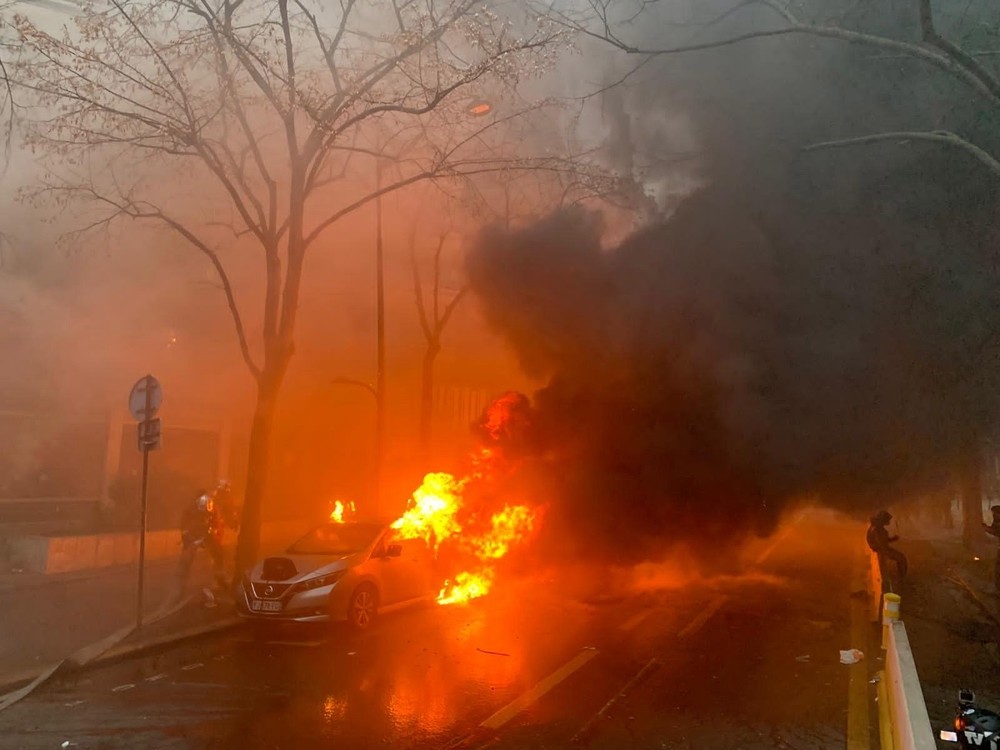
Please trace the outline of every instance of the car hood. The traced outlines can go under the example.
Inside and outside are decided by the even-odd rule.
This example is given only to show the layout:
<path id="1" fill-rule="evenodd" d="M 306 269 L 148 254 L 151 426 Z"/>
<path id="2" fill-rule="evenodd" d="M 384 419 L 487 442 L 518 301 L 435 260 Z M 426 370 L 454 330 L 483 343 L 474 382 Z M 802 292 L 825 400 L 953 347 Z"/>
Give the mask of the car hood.
<path id="1" fill-rule="evenodd" d="M 342 556 L 320 555 L 300 555 L 287 553 L 273 556 L 268 559 L 279 558 L 289 561 L 295 567 L 295 574 L 289 577 L 281 579 L 281 583 L 296 583 L 306 579 L 347 569 L 357 564 L 365 553 L 354 553 Z M 251 579 L 255 581 L 270 580 L 278 580 L 273 578 L 265 579 L 263 575 L 264 560 L 260 560 L 252 569 L 250 575 Z"/>

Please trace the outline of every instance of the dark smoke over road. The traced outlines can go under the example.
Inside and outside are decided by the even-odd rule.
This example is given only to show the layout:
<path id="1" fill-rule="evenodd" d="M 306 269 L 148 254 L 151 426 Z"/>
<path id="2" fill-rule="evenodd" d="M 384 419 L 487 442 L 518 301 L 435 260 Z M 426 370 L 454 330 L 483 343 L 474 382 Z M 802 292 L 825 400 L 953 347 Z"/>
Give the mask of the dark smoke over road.
<path id="1" fill-rule="evenodd" d="M 962 87 L 918 66 L 875 66 L 869 51 L 805 38 L 757 42 L 689 56 L 669 56 L 631 79 L 629 88 L 614 92 L 632 125 L 613 131 L 629 140 L 608 145 L 658 167 L 657 182 L 695 178 L 702 184 L 616 248 L 602 248 L 601 221 L 581 210 L 559 212 L 527 228 L 486 230 L 467 261 L 471 284 L 493 326 L 509 341 L 526 371 L 549 382 L 533 397 L 540 469 L 555 489 L 558 521 L 589 549 L 600 545 L 617 555 L 642 556 L 669 540 L 694 540 L 696 548 L 712 551 L 742 533 L 771 531 L 788 505 L 805 498 L 858 514 L 948 485 L 960 462 L 995 431 L 1000 386 L 1000 272 L 997 261 L 1000 191 L 994 177 L 962 154 L 909 141 L 865 148 L 806 150 L 805 145 L 872 132 L 943 126 L 987 140 L 993 135 Z M 915 19 L 886 13 L 843 22 L 907 38 Z M 669 23 L 657 28 L 655 14 L 623 32 L 652 47 L 671 36 Z M 697 164 L 668 165 L 680 145 L 672 121 L 681 121 L 699 149 Z M 752 28 L 757 19 L 734 15 L 712 32 L 723 38 Z"/>
<path id="2" fill-rule="evenodd" d="M 533 398 L 540 464 L 557 497 L 556 520 L 587 546 L 604 545 L 615 554 L 643 555 L 664 539 L 694 539 L 703 551 L 751 530 L 770 531 L 790 502 L 806 497 L 856 513 L 918 493 L 938 489 L 948 480 L 967 445 L 987 433 L 996 418 L 999 375 L 996 334 L 1000 329 L 1000 275 L 995 262 L 996 235 L 983 229 L 994 208 L 968 208 L 965 195 L 939 195 L 936 210 L 913 215 L 896 206 L 864 205 L 864 198 L 822 197 L 791 182 L 779 193 L 772 184 L 714 184 L 687 198 L 670 218 L 637 233 L 615 249 L 601 250 L 599 222 L 579 209 L 556 214 L 523 231 L 487 231 L 468 261 L 470 280 L 492 324 L 508 339 L 528 372 L 549 381 Z"/>

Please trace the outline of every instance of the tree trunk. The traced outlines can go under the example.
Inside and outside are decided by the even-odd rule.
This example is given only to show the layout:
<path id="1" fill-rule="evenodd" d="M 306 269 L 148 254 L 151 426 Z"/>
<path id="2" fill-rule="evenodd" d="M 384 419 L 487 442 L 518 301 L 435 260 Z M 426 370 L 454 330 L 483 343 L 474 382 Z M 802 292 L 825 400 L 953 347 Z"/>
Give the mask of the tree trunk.
<path id="1" fill-rule="evenodd" d="M 419 429 L 420 450 L 424 458 L 429 458 L 432 436 L 434 373 L 435 362 L 440 350 L 440 344 L 433 340 L 428 342 L 427 348 L 424 353 L 422 374 Z"/>
<path id="2" fill-rule="evenodd" d="M 262 503 L 266 487 L 269 463 L 271 439 L 276 405 L 281 379 L 265 373 L 260 382 L 250 435 L 247 477 L 236 554 L 236 575 L 240 575 L 257 561 L 259 551 Z"/>
<path id="3" fill-rule="evenodd" d="M 967 548 L 971 548 L 977 539 L 981 538 L 983 532 L 982 491 L 981 462 L 978 441 L 971 440 L 966 446 L 961 464 L 960 489 L 961 495 L 963 526 L 963 545 Z"/>

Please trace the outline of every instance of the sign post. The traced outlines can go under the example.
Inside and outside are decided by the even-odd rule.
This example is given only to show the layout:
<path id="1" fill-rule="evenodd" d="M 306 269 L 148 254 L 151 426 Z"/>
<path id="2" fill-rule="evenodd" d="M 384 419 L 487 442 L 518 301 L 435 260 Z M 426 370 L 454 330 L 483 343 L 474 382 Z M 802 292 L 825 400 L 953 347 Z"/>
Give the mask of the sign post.
<path id="1" fill-rule="evenodd" d="M 129 396 L 129 406 L 131 414 L 138 422 L 138 448 L 143 452 L 140 501 L 140 518 L 136 620 L 137 628 L 141 628 L 143 612 L 145 551 L 147 516 L 148 459 L 150 450 L 154 450 L 160 447 L 160 419 L 155 417 L 162 402 L 162 390 L 158 381 L 151 375 L 146 375 L 135 384 Z"/>

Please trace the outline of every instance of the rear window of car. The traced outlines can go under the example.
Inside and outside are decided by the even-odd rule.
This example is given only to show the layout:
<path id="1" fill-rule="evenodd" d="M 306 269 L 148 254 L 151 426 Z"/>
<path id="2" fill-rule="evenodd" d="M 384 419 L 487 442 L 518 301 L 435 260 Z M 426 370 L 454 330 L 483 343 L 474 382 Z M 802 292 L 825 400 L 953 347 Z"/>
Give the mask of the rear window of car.
<path id="1" fill-rule="evenodd" d="M 313 530 L 293 544 L 287 552 L 294 554 L 333 555 L 343 555 L 356 553 L 368 547 L 382 530 L 382 526 L 375 524 L 349 523 L 344 524 L 331 522 L 322 525 Z"/>

